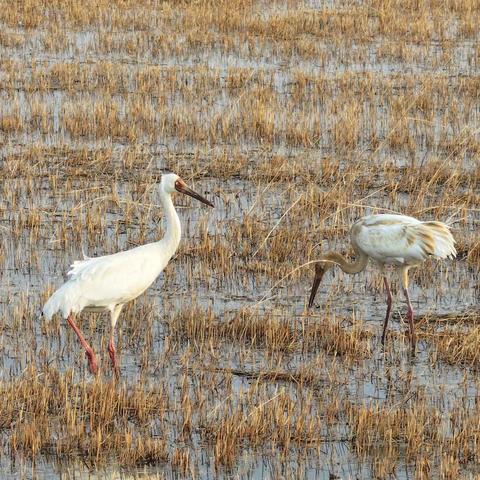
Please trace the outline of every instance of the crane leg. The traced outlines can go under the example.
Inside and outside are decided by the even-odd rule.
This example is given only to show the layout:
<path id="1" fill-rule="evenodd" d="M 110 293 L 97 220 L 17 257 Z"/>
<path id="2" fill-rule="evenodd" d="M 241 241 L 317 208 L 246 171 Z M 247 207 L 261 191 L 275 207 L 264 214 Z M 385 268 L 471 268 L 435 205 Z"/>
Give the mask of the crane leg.
<path id="1" fill-rule="evenodd" d="M 404 293 L 407 301 L 408 307 L 407 317 L 409 322 L 409 326 L 410 338 L 412 351 L 413 355 L 415 353 L 416 343 L 416 339 L 414 329 L 414 321 L 413 323 L 414 314 L 409 295 L 408 290 L 407 288 L 404 288 Z"/>
<path id="2" fill-rule="evenodd" d="M 387 307 L 386 314 L 383 327 L 383 331 L 381 341 L 382 345 L 384 345 L 387 328 L 388 323 L 391 311 L 392 303 L 392 296 L 389 284 L 387 279 L 384 275 L 383 280 L 384 278 L 384 283 L 387 294 Z"/>
<path id="3" fill-rule="evenodd" d="M 67 319 L 68 322 L 73 329 L 77 335 L 82 345 L 85 350 L 89 363 L 89 367 L 92 374 L 96 375 L 98 371 L 98 366 L 95 354 L 93 350 L 85 339 L 82 333 L 78 327 L 75 323 L 73 319 L 73 315 L 71 313 Z"/>
<path id="4" fill-rule="evenodd" d="M 108 346 L 108 350 L 113 370 L 116 378 L 118 379 L 119 375 L 119 366 L 117 361 L 115 344 L 114 343 L 114 336 L 116 323 L 120 314 L 123 304 L 119 304 L 121 305 L 117 305 L 111 309 L 111 332 Z"/>
<path id="5" fill-rule="evenodd" d="M 409 281 L 408 280 L 408 274 L 409 266 L 405 266 L 400 269 L 401 279 L 402 284 L 405 297 L 407 301 L 408 307 L 408 312 L 407 316 L 409 323 L 409 332 L 412 350 L 412 354 L 415 354 L 416 343 L 416 339 L 414 329 L 414 325 L 413 320 L 414 314 L 409 295 L 408 290 Z"/>
<path id="6" fill-rule="evenodd" d="M 119 369 L 117 360 L 116 355 L 116 351 L 114 343 L 114 335 L 112 330 L 108 346 L 108 350 L 113 370 L 116 377 L 118 378 L 119 374 Z"/>

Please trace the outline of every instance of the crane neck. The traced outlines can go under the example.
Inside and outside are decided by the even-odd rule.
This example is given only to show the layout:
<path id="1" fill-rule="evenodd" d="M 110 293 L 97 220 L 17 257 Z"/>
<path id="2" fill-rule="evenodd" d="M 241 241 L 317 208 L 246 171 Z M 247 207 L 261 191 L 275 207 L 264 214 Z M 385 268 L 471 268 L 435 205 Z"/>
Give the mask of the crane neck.
<path id="1" fill-rule="evenodd" d="M 342 270 L 344 272 L 348 274 L 354 274 L 358 273 L 362 271 L 366 268 L 368 261 L 368 256 L 364 253 L 359 250 L 355 250 L 356 256 L 353 262 L 348 261 L 344 256 L 336 252 L 329 252 L 319 258 L 325 261 L 324 270 L 327 270 L 331 268 L 335 265 L 338 265 Z"/>
<path id="2" fill-rule="evenodd" d="M 174 206 L 171 195 L 163 191 L 162 191 L 160 195 L 161 202 L 165 213 L 166 228 L 164 237 L 160 240 L 166 250 L 170 252 L 170 255 L 173 255 L 177 249 L 181 238 L 181 226 L 179 218 Z"/>

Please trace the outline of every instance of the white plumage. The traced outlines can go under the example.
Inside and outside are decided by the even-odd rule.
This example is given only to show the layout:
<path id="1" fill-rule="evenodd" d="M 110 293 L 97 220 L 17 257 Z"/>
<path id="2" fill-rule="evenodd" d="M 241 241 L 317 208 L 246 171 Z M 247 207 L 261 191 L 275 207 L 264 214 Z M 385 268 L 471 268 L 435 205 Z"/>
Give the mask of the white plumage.
<path id="1" fill-rule="evenodd" d="M 423 222 L 410 216 L 387 214 L 378 214 L 364 217 L 354 223 L 350 231 L 352 244 L 356 244 L 358 248 L 371 258 L 380 264 L 409 265 L 413 266 L 424 261 L 429 255 L 442 259 L 456 255 L 455 242 L 448 226 L 441 222 L 431 221 Z"/>
<path id="2" fill-rule="evenodd" d="M 408 305 L 408 315 L 412 348 L 415 349 L 415 340 L 413 322 L 413 311 L 408 292 L 408 269 L 419 265 L 429 257 L 441 259 L 456 257 L 455 241 L 447 225 L 437 221 L 421 221 L 409 216 L 389 214 L 379 214 L 363 217 L 353 224 L 350 230 L 351 243 L 356 255 L 355 262 L 349 262 L 341 255 L 335 252 L 330 252 L 320 257 L 315 268 L 315 277 L 309 300 L 309 308 L 313 305 L 315 295 L 324 273 L 336 264 L 345 272 L 351 274 L 358 273 L 366 268 L 369 259 L 374 260 L 382 272 L 387 293 L 387 310 L 383 328 L 382 343 L 384 343 L 386 331 L 392 303 L 391 291 L 386 277 L 385 266 L 390 264 L 399 267 L 401 280 Z"/>
<path id="3" fill-rule="evenodd" d="M 69 280 L 53 293 L 43 308 L 43 314 L 50 319 L 56 312 L 60 312 L 68 321 L 77 334 L 86 351 L 92 373 L 96 373 L 98 368 L 95 355 L 71 317 L 84 310 L 91 311 L 109 311 L 111 315 L 111 333 L 109 345 L 109 354 L 116 373 L 118 368 L 113 338 L 115 326 L 123 305 L 139 296 L 150 286 L 166 266 L 178 247 L 181 234 L 181 225 L 170 195 L 176 191 L 189 195 L 212 207 L 214 205 L 186 186 L 184 182 L 175 174 L 162 175 L 160 186 L 160 196 L 165 212 L 167 226 L 165 235 L 160 241 L 144 245 L 115 254 L 75 261 L 68 272 Z"/>
<path id="4" fill-rule="evenodd" d="M 50 298 L 45 305 L 43 311 L 44 315 L 49 318 L 59 310 L 65 318 L 71 313 L 80 313 L 83 309 L 102 310 L 108 310 L 119 304 L 124 304 L 132 300 L 145 291 L 163 270 L 178 246 L 178 241 L 164 241 L 170 239 L 163 239 L 157 243 L 144 245 L 130 250 L 104 256 L 74 262 L 67 274 L 70 278 Z"/>

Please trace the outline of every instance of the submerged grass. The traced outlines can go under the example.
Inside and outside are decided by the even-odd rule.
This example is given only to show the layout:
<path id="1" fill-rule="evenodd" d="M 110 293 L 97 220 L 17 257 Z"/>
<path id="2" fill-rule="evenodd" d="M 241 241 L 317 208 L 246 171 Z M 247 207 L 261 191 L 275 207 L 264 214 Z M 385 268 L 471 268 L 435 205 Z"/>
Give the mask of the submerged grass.
<path id="1" fill-rule="evenodd" d="M 336 2 L 316 8 L 310 1 L 260 2 L 249 0 L 188 2 L 60 0 L 48 3 L 28 0 L 21 5 L 0 0 L 0 138 L 2 186 L 0 192 L 0 280 L 2 287 L 0 315 L 0 473 L 15 479 L 28 469 L 31 476 L 81 469 L 106 477 L 112 464 L 123 470 L 116 477 L 153 475 L 157 478 L 255 476 L 260 468 L 270 478 L 303 478 L 317 474 L 332 478 L 474 478 L 478 473 L 478 329 L 480 189 L 480 136 L 476 123 L 480 89 L 478 35 L 480 7 L 474 0 L 439 2 L 398 1 Z M 92 380 L 76 338 L 59 317 L 46 322 L 39 309 L 74 259 L 111 253 L 160 238 L 162 214 L 155 187 L 164 168 L 170 168 L 216 203 L 216 210 L 207 212 L 185 198 L 175 198 L 184 228 L 182 244 L 160 282 L 123 310 L 117 340 L 122 369 L 121 382 L 111 381 L 106 348 L 109 324 L 101 315 L 85 314 L 78 321 L 100 358 L 103 375 Z M 319 292 L 315 314 L 304 311 L 312 274 L 311 260 L 330 248 L 349 254 L 348 228 L 359 216 L 379 212 L 395 212 L 451 223 L 459 254 L 456 262 L 427 262 L 412 275 L 412 298 L 419 322 L 419 351 L 413 360 L 400 324 L 405 307 L 394 276 L 395 310 L 386 348 L 377 345 L 385 303 L 381 276 L 373 269 L 352 278 L 332 271 Z"/>

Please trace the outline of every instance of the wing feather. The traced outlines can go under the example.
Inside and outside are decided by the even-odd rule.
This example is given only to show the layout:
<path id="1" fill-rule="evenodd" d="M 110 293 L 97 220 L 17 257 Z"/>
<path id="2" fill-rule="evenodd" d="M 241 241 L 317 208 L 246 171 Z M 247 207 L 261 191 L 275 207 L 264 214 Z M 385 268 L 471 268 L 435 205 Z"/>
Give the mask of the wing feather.
<path id="1" fill-rule="evenodd" d="M 448 226 L 440 222 L 422 222 L 414 218 L 400 215 L 373 215 L 361 219 L 352 226 L 351 237 L 352 243 L 372 258 L 381 263 L 389 263 L 409 265 L 420 263 L 430 256 L 441 258 L 453 257 L 456 255 L 455 242 Z"/>
<path id="2" fill-rule="evenodd" d="M 82 292 L 87 304 L 118 302 L 122 300 L 126 301 L 142 292 L 156 278 L 148 275 L 147 261 L 146 257 L 128 255 L 124 252 L 119 252 L 123 255 L 116 254 L 88 259 L 74 262 L 68 274 L 72 282 L 83 285 Z"/>

